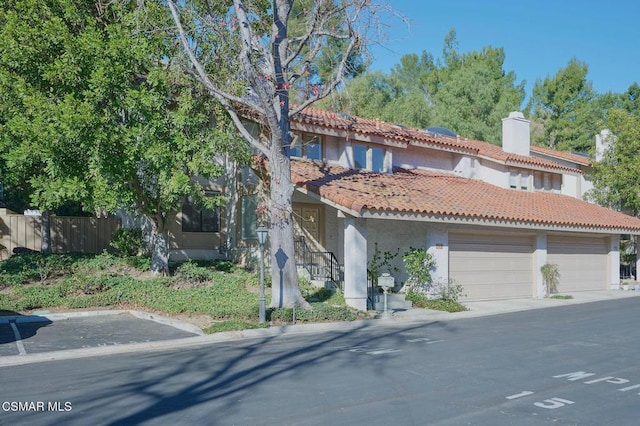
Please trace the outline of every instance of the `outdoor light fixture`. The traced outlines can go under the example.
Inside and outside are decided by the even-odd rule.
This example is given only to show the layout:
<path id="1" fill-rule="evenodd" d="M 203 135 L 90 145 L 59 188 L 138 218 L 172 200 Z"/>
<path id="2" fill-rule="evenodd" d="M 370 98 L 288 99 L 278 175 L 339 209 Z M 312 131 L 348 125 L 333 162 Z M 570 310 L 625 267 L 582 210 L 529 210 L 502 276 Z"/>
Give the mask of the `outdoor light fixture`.
<path id="1" fill-rule="evenodd" d="M 261 224 L 256 230 L 258 240 L 260 244 L 260 245 L 264 245 L 267 239 L 268 235 L 268 230 L 265 226 Z"/>
<path id="2" fill-rule="evenodd" d="M 264 323 L 266 320 L 265 293 L 264 278 L 264 245 L 267 239 L 268 235 L 268 230 L 262 223 L 256 230 L 258 240 L 260 248 L 260 286 L 259 309 L 259 323 Z"/>

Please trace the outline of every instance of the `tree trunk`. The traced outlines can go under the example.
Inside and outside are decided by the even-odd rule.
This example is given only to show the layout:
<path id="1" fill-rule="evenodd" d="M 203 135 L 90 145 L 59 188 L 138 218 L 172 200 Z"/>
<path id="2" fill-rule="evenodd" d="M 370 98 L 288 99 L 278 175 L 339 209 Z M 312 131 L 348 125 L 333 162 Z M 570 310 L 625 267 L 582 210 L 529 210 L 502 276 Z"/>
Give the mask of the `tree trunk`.
<path id="1" fill-rule="evenodd" d="M 269 208 L 270 230 L 269 234 L 270 240 L 270 247 L 272 282 L 272 292 L 271 307 L 311 307 L 302 296 L 299 288 L 298 277 L 295 259 L 294 238 L 294 220 L 292 212 L 292 199 L 294 188 L 291 181 L 290 162 L 289 158 L 281 153 L 273 154 L 270 163 L 270 193 Z"/>
<path id="2" fill-rule="evenodd" d="M 235 254 L 237 231 L 236 223 L 237 219 L 238 194 L 237 187 L 237 164 L 229 155 L 225 155 L 225 205 L 226 231 L 226 238 L 224 243 L 226 246 L 226 255 L 228 261 L 238 262 Z"/>
<path id="3" fill-rule="evenodd" d="M 152 230 L 151 241 L 152 245 L 151 262 L 151 270 L 153 275 L 169 275 L 169 264 L 168 266 L 169 255 L 168 232 L 167 232 L 164 219 L 160 219 L 156 221 L 152 221 Z"/>
<path id="4" fill-rule="evenodd" d="M 50 211 L 46 210 L 42 212 L 41 219 L 41 254 L 52 254 L 51 241 L 51 232 L 50 215 Z"/>

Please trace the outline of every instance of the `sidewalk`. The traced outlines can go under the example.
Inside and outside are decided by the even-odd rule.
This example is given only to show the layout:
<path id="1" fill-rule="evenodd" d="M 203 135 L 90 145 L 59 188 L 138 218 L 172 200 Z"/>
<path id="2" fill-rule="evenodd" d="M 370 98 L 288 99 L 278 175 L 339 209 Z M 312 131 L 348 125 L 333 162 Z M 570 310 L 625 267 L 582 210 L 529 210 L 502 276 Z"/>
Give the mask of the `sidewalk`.
<path id="1" fill-rule="evenodd" d="M 0 368 L 10 366 L 49 361 L 115 354 L 171 349 L 175 348 L 186 349 L 190 347 L 202 346 L 219 342 L 270 337 L 282 335 L 319 333 L 337 331 L 347 331 L 375 327 L 395 326 L 404 324 L 454 320 L 537 309 L 541 309 L 640 296 L 640 291 L 604 290 L 586 292 L 562 293 L 574 297 L 570 299 L 534 299 L 530 298 L 471 302 L 464 303 L 470 310 L 463 312 L 453 313 L 415 308 L 393 311 L 391 318 L 345 322 L 321 323 L 292 325 L 203 335 L 178 339 L 92 348 L 72 349 L 54 352 L 9 356 L 0 356 Z M 192 326 L 155 315 L 129 312 L 139 317 L 193 332 Z M 58 314 L 48 315 L 44 314 L 38 315 L 53 321 L 65 320 L 79 314 Z M 121 314 L 125 311 L 98 311 L 81 313 L 83 316 Z M 0 320 L 9 320 L 9 318 L 0 316 Z M 21 321 L 28 321 L 28 317 L 23 317 Z"/>
<path id="2" fill-rule="evenodd" d="M 453 319 L 468 318 L 506 313 L 571 305 L 640 296 L 640 291 L 626 290 L 602 290 L 600 291 L 593 291 L 569 293 L 561 293 L 564 295 L 572 296 L 572 299 L 553 299 L 549 298 L 539 299 L 529 298 L 483 301 L 464 302 L 464 304 L 469 310 L 465 312 L 454 313 L 440 312 L 414 308 L 404 311 L 397 311 L 393 313 L 394 319 L 409 321 L 415 321 L 439 319 Z"/>

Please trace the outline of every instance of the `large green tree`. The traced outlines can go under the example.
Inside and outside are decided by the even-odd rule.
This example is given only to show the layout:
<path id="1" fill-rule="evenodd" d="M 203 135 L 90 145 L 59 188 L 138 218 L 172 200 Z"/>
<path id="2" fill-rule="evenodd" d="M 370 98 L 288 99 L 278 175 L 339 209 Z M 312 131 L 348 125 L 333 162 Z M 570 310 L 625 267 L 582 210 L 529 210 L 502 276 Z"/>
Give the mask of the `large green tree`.
<path id="1" fill-rule="evenodd" d="M 455 41 L 455 33 L 450 33 L 445 43 L 444 56 L 444 65 L 438 68 L 433 88 L 434 120 L 437 125 L 448 127 L 462 136 L 486 141 L 496 144 L 501 143 L 501 119 L 507 117 L 509 112 L 519 110 L 524 98 L 524 81 L 516 85 L 516 76 L 513 71 L 505 72 L 503 68 L 506 54 L 502 48 L 485 47 L 481 52 L 458 53 Z"/>
<path id="2" fill-rule="evenodd" d="M 50 252 L 49 229 L 49 213 L 70 200 L 87 202 L 90 196 L 86 155 L 88 149 L 87 144 L 96 128 L 94 109 L 84 96 L 85 84 L 91 74 L 91 64 L 96 58 L 95 44 L 100 37 L 96 27 L 87 23 L 85 17 L 95 11 L 90 3 L 70 8 L 60 1 L 31 1 L 23 0 L 4 5 L 0 10 L 0 164 L 2 180 L 9 193 L 21 193 L 30 198 L 30 205 L 43 211 L 42 252 Z"/>
<path id="3" fill-rule="evenodd" d="M 431 121 L 432 109 L 424 91 L 406 87 L 397 77 L 378 71 L 368 71 L 354 78 L 347 83 L 347 89 L 320 103 L 319 106 L 334 111 L 342 111 L 358 116 L 377 119 L 387 122 L 400 124 L 419 128 L 428 126 Z"/>
<path id="4" fill-rule="evenodd" d="M 504 71 L 505 54 L 502 48 L 486 47 L 480 52 L 459 53 L 455 30 L 451 30 L 445 37 L 441 59 L 437 59 L 430 53 L 404 55 L 390 73 L 366 73 L 352 80 L 327 104 L 331 107 L 364 116 L 416 127 L 439 126 L 447 127 L 464 137 L 479 139 L 499 144 L 501 140 L 501 119 L 507 116 L 509 112 L 520 109 L 524 96 L 524 82 L 516 83 L 516 73 Z"/>
<path id="5" fill-rule="evenodd" d="M 603 154 L 603 159 L 593 164 L 592 180 L 594 185 L 594 190 L 590 192 L 589 197 L 602 205 L 627 211 L 637 216 L 640 212 L 640 111 L 630 112 L 624 109 L 611 109 L 607 116 L 607 122 L 612 134 L 606 142 L 608 147 Z"/>
<path id="6" fill-rule="evenodd" d="M 365 49 L 371 25 L 382 8 L 369 0 L 272 0 L 182 1 L 164 0 L 174 18 L 177 38 L 182 44 L 191 65 L 191 71 L 213 97 L 224 105 L 229 115 L 250 146 L 268 160 L 269 174 L 269 197 L 266 218 L 270 236 L 272 275 L 272 306 L 306 306 L 300 292 L 295 262 L 292 199 L 294 188 L 292 184 L 289 151 L 292 140 L 290 118 L 308 106 L 328 95 L 361 65 L 356 59 Z M 259 123 L 259 132 L 253 131 L 243 118 Z"/>
<path id="7" fill-rule="evenodd" d="M 534 85 L 532 95 L 527 106 L 527 113 L 540 130 L 532 135 L 533 143 L 539 145 L 567 151 L 587 152 L 594 146 L 594 136 L 598 131 L 599 120 L 598 111 L 594 107 L 597 95 L 587 77 L 588 66 L 584 63 L 572 58 L 565 68 L 560 69 L 553 77 L 547 77 L 543 80 L 537 80 Z"/>
<path id="8" fill-rule="evenodd" d="M 27 187 L 33 206 L 47 212 L 70 199 L 82 202 L 86 209 L 115 211 L 119 209 L 138 212 L 148 219 L 152 229 L 152 270 L 157 273 L 168 271 L 168 243 L 167 224 L 179 210 L 186 196 L 191 196 L 204 207 L 212 207 L 219 200 L 204 196 L 203 185 L 194 176 L 212 179 L 222 174 L 222 168 L 213 162 L 214 155 L 230 149 L 240 157 L 244 150 L 234 145 L 233 131 L 222 108 L 193 81 L 186 78 L 173 63 L 177 46 L 156 28 L 166 27 L 170 19 L 163 6 L 150 3 L 142 15 L 136 3 L 103 2 L 99 0 L 78 3 L 71 0 L 19 0 L 0 8 L 0 154 L 3 177 L 10 185 Z"/>

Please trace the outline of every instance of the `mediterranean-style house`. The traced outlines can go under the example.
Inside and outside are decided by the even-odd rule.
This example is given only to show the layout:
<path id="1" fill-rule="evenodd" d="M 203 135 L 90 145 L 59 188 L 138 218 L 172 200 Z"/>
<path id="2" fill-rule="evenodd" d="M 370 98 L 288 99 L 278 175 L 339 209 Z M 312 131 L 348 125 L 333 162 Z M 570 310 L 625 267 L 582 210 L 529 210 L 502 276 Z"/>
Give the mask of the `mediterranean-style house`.
<path id="1" fill-rule="evenodd" d="M 442 129 L 421 130 L 309 107 L 292 118 L 291 126 L 295 136 L 291 150 L 292 180 L 296 188 L 292 211 L 296 224 L 296 261 L 301 273 L 318 282 L 342 286 L 348 305 L 364 310 L 371 306 L 372 292 L 368 268 L 373 260 L 386 253 L 394 254 L 386 266 L 400 288 L 407 278 L 400 256 L 411 248 L 424 248 L 435 257 L 436 266 L 431 275 L 439 283 L 456 282 L 464 286 L 465 300 L 501 299 L 545 296 L 541 268 L 546 262 L 559 265 L 561 292 L 611 289 L 619 286 L 621 238 L 640 235 L 640 219 L 584 201 L 583 196 L 592 186 L 587 176 L 592 160 L 586 156 L 530 145 L 530 126 L 522 113 L 514 112 L 504 119 L 502 147 L 481 141 L 464 139 Z M 211 194 L 226 194 L 225 206 L 214 211 L 197 208 L 188 199 L 170 226 L 171 259 L 254 258 L 256 251 L 255 231 L 257 224 L 257 178 L 250 169 L 236 170 L 227 163 L 227 177 L 208 184 Z M 140 225 L 128 215 L 121 216 L 123 227 Z"/>
<path id="2" fill-rule="evenodd" d="M 455 281 L 463 285 L 467 300 L 500 299 L 545 296 L 540 268 L 546 263 L 558 264 L 560 274 L 560 290 L 566 292 L 618 288 L 621 236 L 640 236 L 640 219 L 583 201 L 583 196 L 592 186 L 586 175 L 592 162 L 588 157 L 530 145 L 530 126 L 522 113 L 514 112 L 504 119 L 502 147 L 484 142 L 311 108 L 293 117 L 292 180 L 296 187 L 293 209 L 298 235 L 296 246 L 299 267 L 313 279 L 341 282 L 348 305 L 366 310 L 370 296 L 368 266 L 376 253 L 404 253 L 412 247 L 427 249 L 437 261 L 432 276 L 439 282 Z M 197 209 L 187 206 L 178 219 L 173 234 L 174 255 L 216 257 L 223 256 L 228 243 L 241 248 L 243 239 L 251 239 L 255 230 L 255 197 L 249 193 L 238 195 L 231 214 L 210 216 L 210 233 L 202 232 L 205 219 Z M 389 265 L 398 287 L 407 279 L 400 255 Z M 243 184 L 253 180 L 247 171 L 242 173 Z"/>

